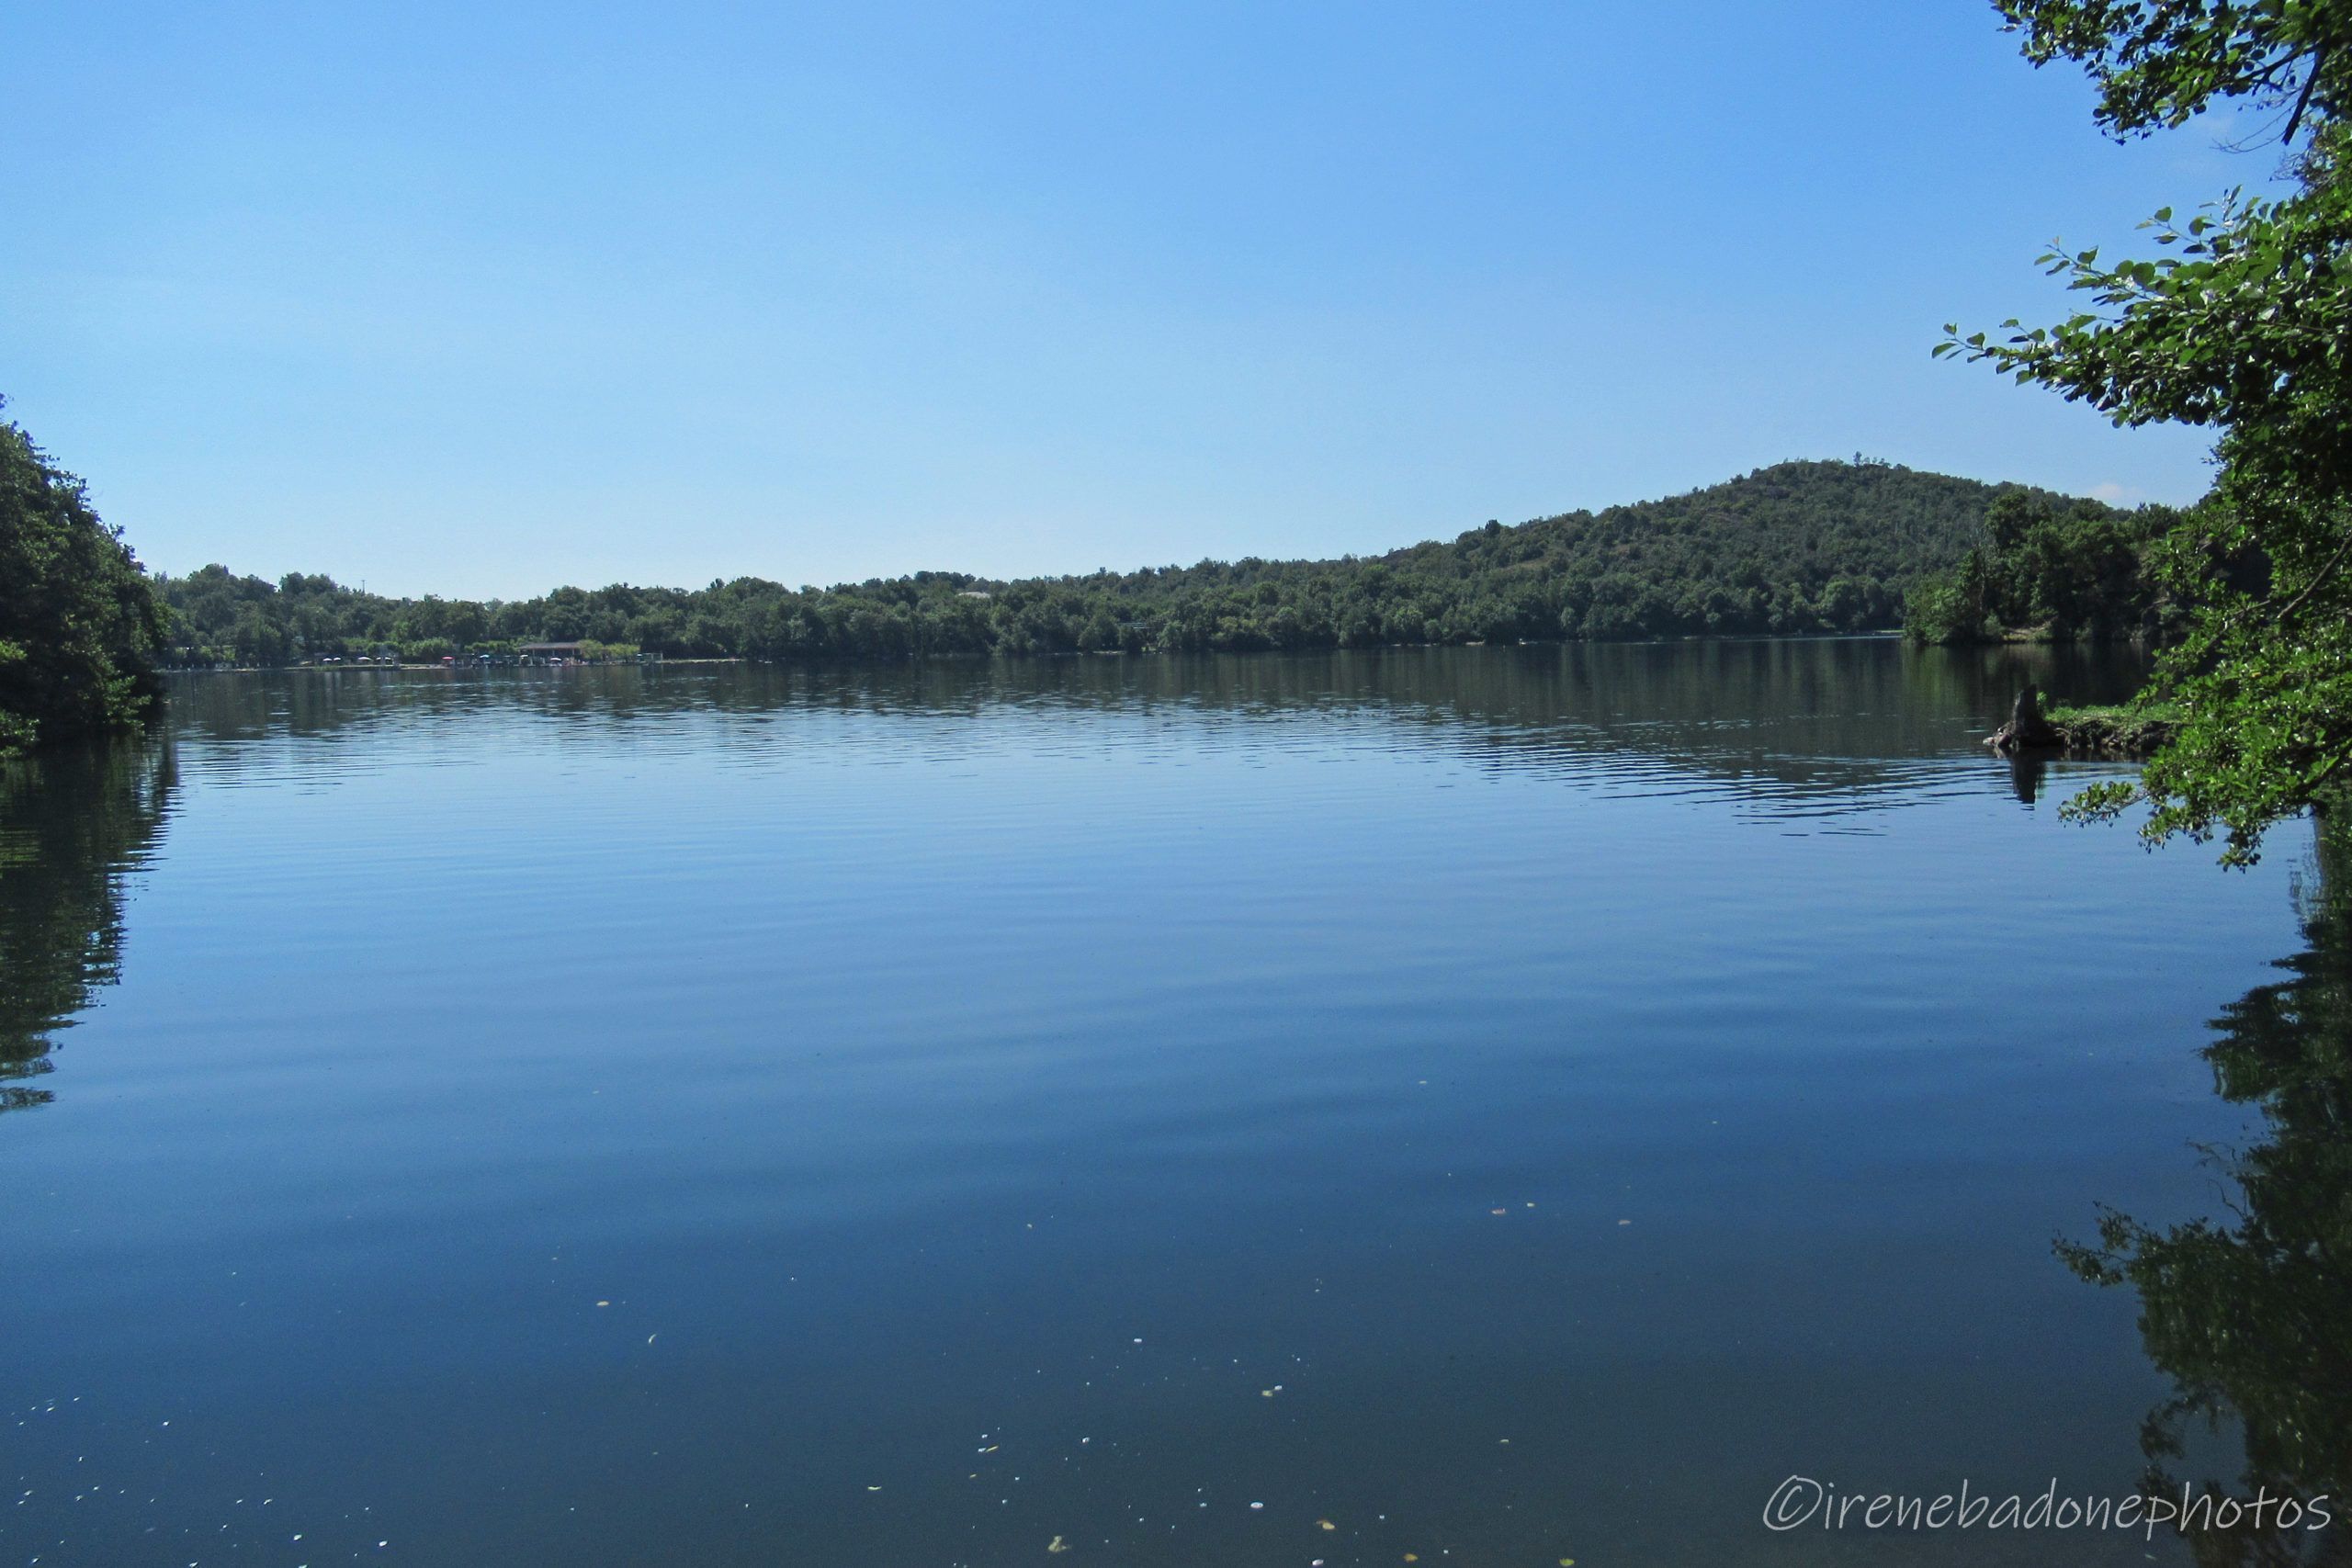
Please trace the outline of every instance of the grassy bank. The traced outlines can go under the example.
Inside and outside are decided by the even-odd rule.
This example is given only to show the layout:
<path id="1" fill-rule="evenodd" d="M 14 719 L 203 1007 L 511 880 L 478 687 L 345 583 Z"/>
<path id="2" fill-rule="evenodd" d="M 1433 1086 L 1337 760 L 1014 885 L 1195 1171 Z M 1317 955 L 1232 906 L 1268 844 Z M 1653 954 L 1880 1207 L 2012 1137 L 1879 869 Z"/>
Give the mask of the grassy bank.
<path id="1" fill-rule="evenodd" d="M 2046 718 L 2064 737 L 2068 751 L 2121 759 L 2142 759 L 2171 739 L 2184 716 L 2170 705 L 2153 704 L 2107 706 L 2060 706 L 2048 709 Z"/>

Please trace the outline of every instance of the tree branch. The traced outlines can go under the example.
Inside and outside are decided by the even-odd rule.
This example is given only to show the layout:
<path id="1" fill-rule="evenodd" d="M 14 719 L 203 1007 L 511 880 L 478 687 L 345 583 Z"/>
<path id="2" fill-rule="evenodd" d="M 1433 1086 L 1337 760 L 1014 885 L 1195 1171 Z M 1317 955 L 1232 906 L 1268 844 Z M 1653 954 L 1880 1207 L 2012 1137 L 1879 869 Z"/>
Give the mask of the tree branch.
<path id="1" fill-rule="evenodd" d="M 2348 556 L 2352 556 L 2352 534 L 2348 534 L 2345 541 L 2309 583 L 2275 615 L 2275 622 L 2282 624 L 2299 608 L 2341 567 Z"/>
<path id="2" fill-rule="evenodd" d="M 2282 144 L 2291 144 L 2296 135 L 2326 62 L 2328 51 L 2324 45 L 2314 52 L 2311 68 L 2293 108 L 2282 137 Z"/>

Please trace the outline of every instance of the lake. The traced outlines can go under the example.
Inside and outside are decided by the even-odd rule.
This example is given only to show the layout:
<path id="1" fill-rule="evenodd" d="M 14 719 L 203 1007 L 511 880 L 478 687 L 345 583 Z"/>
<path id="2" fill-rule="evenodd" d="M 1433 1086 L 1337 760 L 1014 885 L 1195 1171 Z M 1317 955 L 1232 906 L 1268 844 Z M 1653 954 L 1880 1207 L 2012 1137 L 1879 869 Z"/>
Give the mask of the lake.
<path id="1" fill-rule="evenodd" d="M 2263 1102 L 2217 1094 L 2214 1021 L 2274 991 L 2307 946 L 2313 832 L 2290 824 L 2250 874 L 2058 817 L 2063 798 L 2123 764 L 2007 765 L 1980 745 L 2025 677 L 2084 701 L 2132 689 L 2129 654 L 1920 650 L 1860 639 L 977 664 L 822 672 L 750 666 L 187 676 L 150 746 L 15 769 L 0 808 L 0 1169 L 9 1191 L 0 1558 L 47 1564 L 1555 1564 L 2187 1562 L 2169 1532 L 1766 1529 L 1765 1503 L 1791 1474 L 1851 1492 L 2130 1495 L 2146 1467 L 2142 1425 L 2177 1392 L 2141 1332 L 2135 1288 L 2086 1283 L 2052 1246 L 2096 1240 L 2102 1204 L 2152 1225 L 2234 1219 L 2222 1159 L 2274 1134 Z M 2228 1437 L 2174 1468 L 2233 1479 Z"/>

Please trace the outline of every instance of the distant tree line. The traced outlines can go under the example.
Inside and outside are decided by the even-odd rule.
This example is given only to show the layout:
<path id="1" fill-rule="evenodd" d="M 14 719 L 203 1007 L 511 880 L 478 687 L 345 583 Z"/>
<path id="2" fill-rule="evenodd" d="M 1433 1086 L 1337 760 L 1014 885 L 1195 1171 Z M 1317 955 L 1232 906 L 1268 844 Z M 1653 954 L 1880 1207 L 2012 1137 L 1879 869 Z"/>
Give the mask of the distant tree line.
<path id="1" fill-rule="evenodd" d="M 2061 641 L 2142 637 L 2159 641 L 2178 632 L 2185 606 L 2174 600 L 2154 561 L 2154 547 L 2179 525 L 2180 513 L 2157 505 L 2125 513 L 2095 502 L 2015 491 L 1996 498 L 1986 513 L 1985 536 L 1950 569 L 1926 575 L 1913 586 L 1906 604 L 1905 630 L 1916 641 L 1948 644 L 1983 643 L 2024 638 Z"/>
<path id="2" fill-rule="evenodd" d="M 977 654 L 1242 651 L 1504 641 L 1874 631 L 1902 625 L 1907 587 L 1921 575 L 1951 567 L 1984 541 L 1987 511 L 2004 494 L 2119 519 L 2109 507 L 1860 459 L 1785 463 L 1674 498 L 1476 530 L 1377 556 L 1315 561 L 1242 560 L 1004 582 L 946 570 L 820 589 L 745 578 L 693 590 L 632 587 L 566 588 L 520 602 L 385 597 L 299 572 L 272 582 L 216 566 L 158 582 L 170 614 L 165 657 L 177 665 L 271 665 L 389 653 L 413 660 L 508 650 L 524 642 L 590 640 L 662 655 L 812 661 Z"/>

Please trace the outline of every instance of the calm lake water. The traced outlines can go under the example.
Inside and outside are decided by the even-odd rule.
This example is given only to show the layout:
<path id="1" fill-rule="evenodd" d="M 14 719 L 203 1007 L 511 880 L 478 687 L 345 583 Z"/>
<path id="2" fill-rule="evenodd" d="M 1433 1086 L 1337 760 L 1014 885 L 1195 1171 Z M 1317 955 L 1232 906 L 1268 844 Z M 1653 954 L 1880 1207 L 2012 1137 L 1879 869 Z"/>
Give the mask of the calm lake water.
<path id="1" fill-rule="evenodd" d="M 0 1561 L 50 1564 L 1401 1564 L 2184 1562 L 2165 1535 L 1766 1529 L 1760 1511 L 1792 1472 L 1855 1491 L 2129 1494 L 2145 1468 L 2141 1425 L 2176 1389 L 2143 1344 L 2134 1291 L 2086 1284 L 2052 1254 L 2112 1207 L 2153 1224 L 2232 1216 L 2218 1153 L 2267 1136 L 2262 1107 L 2217 1095 L 2211 1024 L 2304 950 L 2312 829 L 2290 825 L 2250 874 L 2058 818 L 2057 802 L 2114 764 L 2015 772 L 1980 746 L 2025 673 L 2085 700 L 2129 691 L 2127 662 L 1856 640 L 950 666 L 824 674 L 755 667 L 187 677 L 145 751 L 19 768 L 0 800 L 0 1172 L 7 1191 Z"/>

